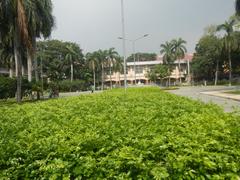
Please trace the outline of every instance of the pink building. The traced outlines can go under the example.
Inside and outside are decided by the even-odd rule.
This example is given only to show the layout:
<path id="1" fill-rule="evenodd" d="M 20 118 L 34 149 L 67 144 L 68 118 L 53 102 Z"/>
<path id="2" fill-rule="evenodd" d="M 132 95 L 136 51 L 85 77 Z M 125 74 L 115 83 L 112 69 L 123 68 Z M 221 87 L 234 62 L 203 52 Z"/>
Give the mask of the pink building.
<path id="1" fill-rule="evenodd" d="M 150 61 L 132 62 L 128 62 L 127 65 L 127 80 L 128 84 L 132 85 L 135 84 L 135 75 L 136 77 L 137 83 L 145 84 L 149 84 L 151 83 L 149 79 L 147 77 L 147 73 L 153 68 L 157 65 L 162 64 L 163 64 L 163 60 L 162 56 L 157 56 L 156 60 L 154 61 Z M 182 82 L 186 82 L 190 80 L 190 76 L 188 76 L 188 70 L 190 75 L 190 64 L 193 58 L 193 54 L 187 54 L 184 58 L 180 60 L 176 60 L 173 65 L 174 65 L 174 67 L 172 73 L 170 77 L 172 83 L 174 84 L 178 82 L 180 77 L 182 81 Z M 113 84 L 114 85 L 123 85 L 124 81 L 124 74 L 123 74 L 119 72 L 113 72 L 111 76 L 110 75 L 106 75 L 105 79 L 105 83 L 109 85 L 111 80 Z M 179 71 L 179 64 L 180 62 L 180 67 L 181 69 Z"/>

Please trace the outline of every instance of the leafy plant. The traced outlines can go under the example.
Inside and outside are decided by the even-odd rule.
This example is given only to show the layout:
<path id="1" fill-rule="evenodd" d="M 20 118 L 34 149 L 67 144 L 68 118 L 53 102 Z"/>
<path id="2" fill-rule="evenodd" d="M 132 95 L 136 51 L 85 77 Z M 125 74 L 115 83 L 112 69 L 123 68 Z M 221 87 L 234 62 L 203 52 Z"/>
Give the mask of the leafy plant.
<path id="1" fill-rule="evenodd" d="M 180 97 L 164 92 L 157 88 L 140 88 L 136 89 L 128 89 L 126 94 L 120 89 L 109 91 L 99 94 L 52 100 L 41 102 L 18 105 L 0 106 L 0 179 L 6 179 L 137 179 L 239 179 L 240 169 L 240 119 L 238 115 L 224 113 L 222 109 L 212 104 L 205 104 Z"/>

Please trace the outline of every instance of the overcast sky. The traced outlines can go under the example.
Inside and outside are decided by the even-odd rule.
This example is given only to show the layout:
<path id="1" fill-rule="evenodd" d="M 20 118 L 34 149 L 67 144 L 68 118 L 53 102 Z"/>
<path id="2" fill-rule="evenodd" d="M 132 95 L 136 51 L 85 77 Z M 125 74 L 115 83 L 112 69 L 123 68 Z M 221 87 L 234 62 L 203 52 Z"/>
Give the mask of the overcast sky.
<path id="1" fill-rule="evenodd" d="M 234 0 L 125 0 L 126 37 L 130 39 L 134 39 L 145 34 L 149 34 L 149 37 L 137 42 L 137 52 L 152 52 L 159 53 L 160 44 L 173 38 L 181 37 L 188 42 L 187 47 L 190 53 L 194 52 L 195 45 L 203 33 L 204 28 L 209 25 L 223 23 L 230 16 L 234 13 Z M 52 35 L 52 38 L 67 41 L 72 41 L 78 43 L 84 51 L 84 53 L 100 49 L 106 49 L 114 46 L 122 55 L 122 48 L 121 41 L 116 38 L 121 36 L 121 0 L 53 0 L 54 10 L 54 15 L 56 19 L 56 27 Z M 132 53 L 131 45 L 128 42 L 127 47 L 127 53 Z"/>

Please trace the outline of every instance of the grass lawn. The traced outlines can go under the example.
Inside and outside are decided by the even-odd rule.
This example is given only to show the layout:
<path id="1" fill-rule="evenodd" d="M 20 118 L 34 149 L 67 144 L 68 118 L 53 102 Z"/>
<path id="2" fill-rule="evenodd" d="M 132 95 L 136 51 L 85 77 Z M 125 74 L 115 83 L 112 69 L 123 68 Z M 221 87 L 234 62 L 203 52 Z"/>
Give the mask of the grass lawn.
<path id="1" fill-rule="evenodd" d="M 231 94 L 240 95 L 240 90 L 235 90 L 237 91 L 230 91 L 224 93 Z"/>
<path id="2" fill-rule="evenodd" d="M 0 179 L 101 179 L 201 179 L 240 179 L 240 116 L 224 113 L 222 109 L 214 105 L 193 101 L 183 97 L 179 97 L 162 91 L 157 88 L 128 89 L 127 94 L 121 89 L 109 91 L 99 94 L 90 95 L 25 104 L 21 105 L 9 105 L 0 107 Z"/>

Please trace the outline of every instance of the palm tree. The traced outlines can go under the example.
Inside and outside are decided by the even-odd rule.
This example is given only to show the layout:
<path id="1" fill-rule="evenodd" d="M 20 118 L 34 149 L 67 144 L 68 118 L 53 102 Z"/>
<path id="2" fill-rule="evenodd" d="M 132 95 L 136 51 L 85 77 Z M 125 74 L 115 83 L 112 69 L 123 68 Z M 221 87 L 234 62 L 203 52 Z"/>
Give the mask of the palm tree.
<path id="1" fill-rule="evenodd" d="M 115 62 L 113 66 L 113 70 L 114 72 L 118 72 L 119 73 L 118 76 L 119 74 L 118 80 L 119 78 L 119 85 L 121 85 L 121 77 L 120 77 L 122 72 L 124 71 L 124 61 L 122 57 L 118 55 L 119 56 L 115 57 Z"/>
<path id="2" fill-rule="evenodd" d="M 16 63 L 17 71 L 17 102 L 21 103 L 21 98 L 22 94 L 21 90 L 22 76 L 21 72 L 22 70 L 22 46 L 25 46 L 29 48 L 27 49 L 32 49 L 32 47 L 28 31 L 28 29 L 26 11 L 23 0 L 5 0 L 4 2 L 0 3 L 1 15 L 1 19 L 2 23 L 1 24 L 5 23 L 4 28 L 0 29 L 1 34 L 1 38 L 10 33 L 11 33 L 13 39 L 14 49 L 14 54 Z"/>
<path id="3" fill-rule="evenodd" d="M 226 40 L 223 39 L 218 39 L 218 44 L 216 44 L 215 49 L 216 47 L 215 51 L 217 55 L 216 58 L 216 67 L 215 76 L 214 85 L 217 86 L 219 77 L 218 78 L 219 74 L 219 71 L 220 61 L 222 58 L 224 51 L 225 45 L 224 41 Z"/>
<path id="4" fill-rule="evenodd" d="M 110 86 L 112 90 L 112 85 L 113 87 L 112 82 L 112 68 L 115 63 L 116 58 L 118 55 L 118 54 L 115 50 L 115 48 L 109 48 L 111 49 L 107 50 L 107 62 L 110 72 Z"/>
<path id="5" fill-rule="evenodd" d="M 42 29 L 38 32 L 43 32 L 44 35 L 48 30 L 48 26 L 44 23 L 49 21 L 45 20 L 47 19 L 41 19 L 41 15 L 38 20 L 42 20 L 40 22 L 38 21 L 35 22 L 35 30 L 29 20 L 32 16 L 28 12 L 34 12 L 30 10 L 33 5 L 39 5 L 40 2 L 45 3 L 42 9 L 35 9 L 35 14 L 38 10 L 39 14 L 42 14 L 41 10 L 47 10 L 46 5 L 47 3 L 51 4 L 51 0 L 46 0 L 42 1 L 38 0 L 4 0 L 0 4 L 0 29 L 1 37 L 0 35 L 1 40 L 8 35 L 12 37 L 13 44 L 14 48 L 15 65 L 17 70 L 17 102 L 21 102 L 22 92 L 21 93 L 22 73 L 22 57 L 24 53 L 23 49 L 28 49 L 29 52 L 34 52 L 34 47 L 32 42 L 33 38 L 32 33 L 33 35 L 36 29 Z M 34 37 L 37 37 L 38 34 L 36 33 Z"/>
<path id="6" fill-rule="evenodd" d="M 232 35 L 234 31 L 234 26 L 236 21 L 234 20 L 236 19 L 230 19 L 230 20 L 225 22 L 225 23 L 220 25 L 217 27 L 217 31 L 222 31 L 222 30 L 226 32 L 226 34 L 224 38 L 225 40 L 225 45 L 227 49 L 228 54 L 229 70 L 229 84 L 231 87 L 232 79 L 232 61 L 231 52 L 233 44 L 233 40 L 234 42 Z"/>
<path id="7" fill-rule="evenodd" d="M 12 39 L 4 39 L 9 41 L 5 42 L 1 42 L 0 45 L 0 59 L 4 62 L 1 62 L 1 63 L 9 68 L 9 77 L 12 78 L 13 78 L 14 66 L 14 57 L 13 44 L 11 40 Z"/>
<path id="8" fill-rule="evenodd" d="M 67 52 L 65 59 L 68 61 L 68 65 L 70 62 L 71 72 L 71 82 L 73 82 L 74 70 L 74 59 L 78 59 L 78 56 L 77 51 L 76 53 L 72 44 L 70 44 L 66 46 Z"/>
<path id="9" fill-rule="evenodd" d="M 96 53 L 96 57 L 99 64 L 101 64 L 101 75 L 102 73 L 101 78 L 101 89 L 104 90 L 104 85 L 105 73 L 105 69 L 107 62 L 108 53 L 107 50 L 98 50 Z"/>
<path id="10" fill-rule="evenodd" d="M 51 0 L 27 0 L 25 1 L 26 9 L 27 9 L 26 14 L 28 18 L 28 28 L 33 48 L 33 52 L 32 52 L 28 50 L 27 53 L 28 74 L 28 79 L 31 83 L 32 79 L 32 63 L 35 55 L 36 47 L 36 38 L 44 37 L 45 39 L 49 37 L 54 26 L 54 19 L 52 13 L 52 4 Z M 35 73 L 35 77 L 38 82 L 37 59 L 34 64 Z"/>
<path id="11" fill-rule="evenodd" d="M 170 75 L 171 71 L 171 66 L 174 61 L 174 59 L 173 44 L 170 42 L 166 42 L 165 44 L 161 44 L 160 47 L 161 48 L 160 53 L 163 54 L 163 63 L 167 65 L 168 69 L 168 72 Z M 168 82 L 169 87 L 170 85 L 170 77 L 169 75 Z"/>
<path id="12" fill-rule="evenodd" d="M 95 92 L 96 88 L 96 69 L 98 66 L 97 53 L 95 52 L 93 53 L 87 53 L 86 57 L 88 65 L 89 65 L 89 67 L 93 72 L 93 82 L 94 86 L 93 89 Z"/>
<path id="13" fill-rule="evenodd" d="M 178 61 L 178 65 L 179 73 L 180 84 L 182 83 L 181 74 L 181 66 L 180 61 L 183 57 L 184 59 L 185 54 L 187 51 L 186 47 L 185 46 L 185 45 L 187 42 L 181 38 L 177 39 L 172 40 L 172 42 L 171 42 L 173 45 L 173 50 L 175 57 Z"/>

